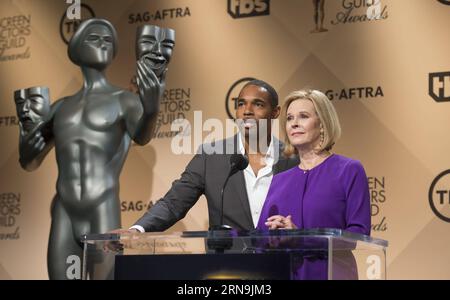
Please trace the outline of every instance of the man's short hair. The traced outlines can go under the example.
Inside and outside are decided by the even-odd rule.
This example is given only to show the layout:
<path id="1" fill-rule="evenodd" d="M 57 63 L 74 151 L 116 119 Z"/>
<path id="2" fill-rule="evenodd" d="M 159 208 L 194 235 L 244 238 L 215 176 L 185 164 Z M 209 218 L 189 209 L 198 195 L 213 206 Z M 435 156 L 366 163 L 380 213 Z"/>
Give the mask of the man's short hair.
<path id="1" fill-rule="evenodd" d="M 268 92 L 270 96 L 271 106 L 274 108 L 278 106 L 278 95 L 276 91 L 271 85 L 266 82 L 262 80 L 257 79 L 253 79 L 245 84 L 243 88 L 244 88 L 251 85 L 263 88 Z"/>

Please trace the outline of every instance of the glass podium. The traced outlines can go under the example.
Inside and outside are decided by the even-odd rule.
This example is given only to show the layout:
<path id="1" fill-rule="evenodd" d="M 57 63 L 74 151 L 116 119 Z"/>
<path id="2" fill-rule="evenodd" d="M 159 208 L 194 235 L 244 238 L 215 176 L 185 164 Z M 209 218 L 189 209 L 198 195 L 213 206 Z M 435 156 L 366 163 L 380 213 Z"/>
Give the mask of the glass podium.
<path id="1" fill-rule="evenodd" d="M 130 280 L 138 279 L 159 280 L 192 280 L 215 279 L 270 280 L 327 280 L 386 279 L 386 255 L 387 241 L 336 229 L 313 229 L 311 230 L 279 230 L 242 232 L 233 230 L 215 231 L 192 231 L 168 234 L 160 233 L 104 234 L 86 235 L 81 239 L 84 245 L 82 279 L 94 279 L 103 280 L 107 279 Z"/>

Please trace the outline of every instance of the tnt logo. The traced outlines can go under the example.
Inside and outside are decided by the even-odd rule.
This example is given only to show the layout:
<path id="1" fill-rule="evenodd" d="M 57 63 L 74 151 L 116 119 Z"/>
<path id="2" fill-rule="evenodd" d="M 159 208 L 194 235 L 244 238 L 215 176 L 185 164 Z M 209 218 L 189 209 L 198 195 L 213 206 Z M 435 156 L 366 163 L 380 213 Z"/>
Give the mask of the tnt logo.
<path id="1" fill-rule="evenodd" d="M 252 17 L 259 16 L 270 15 L 270 0 L 228 0 L 228 12 L 234 19 L 241 18 Z"/>
<path id="2" fill-rule="evenodd" d="M 437 102 L 446 102 L 450 101 L 450 72 L 442 72 L 438 73 L 429 73 L 429 95 Z"/>
<path id="3" fill-rule="evenodd" d="M 430 187 L 429 192 L 429 202 L 432 210 L 438 218 L 439 217 L 442 221 L 450 222 L 450 170 L 446 170 L 438 175 L 433 181 Z"/>

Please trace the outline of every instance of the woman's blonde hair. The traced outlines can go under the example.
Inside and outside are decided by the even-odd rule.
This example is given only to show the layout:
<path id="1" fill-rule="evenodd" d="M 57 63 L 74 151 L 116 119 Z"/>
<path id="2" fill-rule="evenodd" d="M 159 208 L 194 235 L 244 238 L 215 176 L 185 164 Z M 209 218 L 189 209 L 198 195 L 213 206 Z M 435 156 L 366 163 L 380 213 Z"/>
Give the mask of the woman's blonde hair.
<path id="1" fill-rule="evenodd" d="M 290 142 L 286 131 L 287 115 L 287 110 L 292 103 L 297 100 L 309 100 L 313 103 L 317 116 L 319 117 L 320 123 L 323 129 L 323 140 L 316 151 L 319 153 L 323 151 L 330 151 L 341 134 L 341 128 L 337 113 L 333 105 L 327 96 L 323 93 L 317 90 L 307 90 L 294 91 L 286 97 L 282 110 L 282 122 L 285 131 L 284 135 L 285 141 L 285 145 L 284 154 L 288 157 L 294 154 L 297 154 L 297 150 Z"/>

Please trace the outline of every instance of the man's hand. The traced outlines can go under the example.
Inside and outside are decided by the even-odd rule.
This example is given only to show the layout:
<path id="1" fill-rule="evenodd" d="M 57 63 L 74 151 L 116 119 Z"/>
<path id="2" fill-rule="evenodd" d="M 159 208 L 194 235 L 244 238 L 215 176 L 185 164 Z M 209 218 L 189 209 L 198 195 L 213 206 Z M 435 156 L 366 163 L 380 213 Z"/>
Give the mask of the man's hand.
<path id="1" fill-rule="evenodd" d="M 126 248 L 130 248 L 131 246 L 131 241 L 128 239 L 123 240 L 120 236 L 118 240 L 110 241 L 106 241 L 104 245 L 103 250 L 108 253 L 109 252 L 120 252 L 124 250 Z M 108 232 L 106 233 L 109 234 L 128 235 L 133 234 L 140 233 L 140 231 L 134 228 L 126 229 L 119 228 Z"/>
<path id="2" fill-rule="evenodd" d="M 140 231 L 138 231 L 138 230 L 134 228 L 126 229 L 118 228 L 120 229 L 111 230 L 113 231 L 108 232 L 108 234 L 129 234 L 140 233 Z"/>

